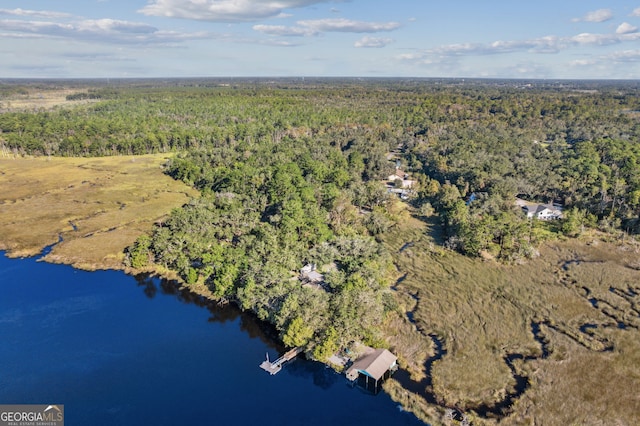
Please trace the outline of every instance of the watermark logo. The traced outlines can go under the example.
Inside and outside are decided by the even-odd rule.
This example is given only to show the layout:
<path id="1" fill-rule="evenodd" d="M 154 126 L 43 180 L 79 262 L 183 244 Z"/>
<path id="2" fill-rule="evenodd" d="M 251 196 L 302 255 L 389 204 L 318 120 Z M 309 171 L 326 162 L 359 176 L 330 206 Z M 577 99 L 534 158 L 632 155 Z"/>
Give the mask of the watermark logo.
<path id="1" fill-rule="evenodd" d="M 50 405 L 45 404 L 41 405 L 0 405 L 0 426 L 64 426 L 64 405 Z"/>

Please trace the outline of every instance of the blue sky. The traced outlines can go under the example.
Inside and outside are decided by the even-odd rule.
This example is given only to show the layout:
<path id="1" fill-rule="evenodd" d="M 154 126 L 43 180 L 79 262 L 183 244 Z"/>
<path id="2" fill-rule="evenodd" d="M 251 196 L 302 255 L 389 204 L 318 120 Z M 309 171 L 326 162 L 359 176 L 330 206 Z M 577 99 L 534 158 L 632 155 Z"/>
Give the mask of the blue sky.
<path id="1" fill-rule="evenodd" d="M 3 0 L 0 4 L 0 78 L 96 77 L 291 76 L 479 77 L 502 78 L 640 78 L 640 1 L 544 0 L 531 1 L 431 0 L 333 0 Z"/>

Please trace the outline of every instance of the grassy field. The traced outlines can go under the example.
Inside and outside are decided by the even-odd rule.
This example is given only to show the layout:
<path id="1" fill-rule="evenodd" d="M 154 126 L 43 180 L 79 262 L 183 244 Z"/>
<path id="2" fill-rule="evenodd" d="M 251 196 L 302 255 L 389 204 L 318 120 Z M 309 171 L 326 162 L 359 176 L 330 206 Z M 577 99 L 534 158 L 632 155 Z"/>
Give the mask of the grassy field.
<path id="1" fill-rule="evenodd" d="M 96 100 L 74 100 L 70 101 L 65 98 L 69 95 L 81 92 L 86 92 L 87 88 L 80 86 L 76 87 L 50 86 L 34 84 L 30 86 L 26 85 L 20 88 L 19 92 L 2 95 L 0 93 L 0 112 L 7 111 L 18 111 L 48 109 L 59 107 L 78 105 L 83 103 L 96 102 Z"/>
<path id="2" fill-rule="evenodd" d="M 387 390 L 399 401 L 432 424 L 452 423 L 445 419 L 445 408 L 457 409 L 477 424 L 533 424 L 556 425 L 579 424 L 638 424 L 640 409 L 640 275 L 638 270 L 639 248 L 628 241 L 623 244 L 603 242 L 594 237 L 584 240 L 557 241 L 541 247 L 539 257 L 521 265 L 502 265 L 492 261 L 473 260 L 442 249 L 438 244 L 437 225 L 413 218 L 403 222 L 385 236 L 384 242 L 392 253 L 398 269 L 397 299 L 406 317 L 390 319 L 387 328 L 390 343 L 413 378 L 409 385 L 399 376 L 405 389 L 394 379 L 387 384 Z M 431 364 L 430 372 L 425 371 L 425 360 L 435 354 L 431 334 L 441 341 L 447 353 Z M 516 373 L 526 389 L 517 389 Z M 510 355 L 512 367 L 505 361 Z M 534 327 L 540 328 L 536 339 Z"/>
<path id="3" fill-rule="evenodd" d="M 160 220 L 174 208 L 182 205 L 198 193 L 163 174 L 161 166 L 168 158 L 164 155 L 147 155 L 97 158 L 0 158 L 0 248 L 15 257 L 36 255 L 47 245 L 57 244 L 44 259 L 51 262 L 66 263 L 85 269 L 108 268 L 122 268 L 123 250 L 141 234 L 150 231 L 154 222 Z"/>

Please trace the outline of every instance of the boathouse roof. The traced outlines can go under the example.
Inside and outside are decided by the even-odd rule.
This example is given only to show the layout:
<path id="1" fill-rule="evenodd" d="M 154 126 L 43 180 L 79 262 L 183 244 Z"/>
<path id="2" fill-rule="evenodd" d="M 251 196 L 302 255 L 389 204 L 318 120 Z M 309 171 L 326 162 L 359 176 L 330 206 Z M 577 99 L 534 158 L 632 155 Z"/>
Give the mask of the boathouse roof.
<path id="1" fill-rule="evenodd" d="M 357 377 L 358 372 L 365 374 L 376 380 L 378 380 L 389 370 L 394 366 L 398 358 L 386 349 L 377 349 L 365 355 L 356 360 L 346 373 L 347 377 Z"/>

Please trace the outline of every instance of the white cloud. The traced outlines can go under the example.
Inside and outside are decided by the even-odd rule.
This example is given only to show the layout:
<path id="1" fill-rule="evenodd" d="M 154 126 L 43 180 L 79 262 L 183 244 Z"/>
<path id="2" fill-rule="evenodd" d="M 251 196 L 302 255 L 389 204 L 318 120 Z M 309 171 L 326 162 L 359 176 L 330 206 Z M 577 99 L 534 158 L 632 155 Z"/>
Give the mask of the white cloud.
<path id="1" fill-rule="evenodd" d="M 507 67 L 499 68 L 494 72 L 497 77 L 508 77 L 513 76 L 533 78 L 548 78 L 552 73 L 547 67 L 535 62 L 525 62 L 519 63 Z"/>
<path id="2" fill-rule="evenodd" d="M 314 34 L 309 28 L 299 27 L 289 27 L 281 25 L 255 25 L 251 28 L 256 31 L 271 35 L 282 36 L 308 36 Z"/>
<path id="3" fill-rule="evenodd" d="M 118 33 L 141 34 L 150 34 L 158 32 L 158 29 L 149 25 L 142 23 L 133 22 L 109 19 L 100 19 L 96 20 L 83 20 L 78 22 L 76 26 L 79 31 L 84 31 L 100 33 Z"/>
<path id="4" fill-rule="evenodd" d="M 300 8 L 316 4 L 329 2 L 331 0 L 151 0 L 147 5 L 137 12 L 151 16 L 158 16 L 217 22 L 249 22 L 277 16 L 287 9 Z"/>
<path id="5" fill-rule="evenodd" d="M 640 50 L 627 50 L 623 51 L 615 52 L 605 58 L 606 60 L 610 60 L 616 62 L 640 62 Z"/>
<path id="6" fill-rule="evenodd" d="M 620 43 L 622 40 L 621 36 L 613 34 L 581 33 L 574 36 L 565 38 L 563 40 L 564 44 L 563 47 L 565 48 L 577 45 L 588 45 L 603 46 L 615 44 Z"/>
<path id="7" fill-rule="evenodd" d="M 309 28 L 317 32 L 343 32 L 366 33 L 370 33 L 395 30 L 401 26 L 399 22 L 387 22 L 383 23 L 373 22 L 357 21 L 340 18 L 335 19 L 325 19 L 298 21 L 297 24 L 301 26 Z"/>
<path id="8" fill-rule="evenodd" d="M 421 53 L 416 53 L 418 52 L 414 53 L 406 53 L 398 55 L 397 58 L 401 60 L 405 60 L 412 61 L 421 59 L 425 56 Z"/>
<path id="9" fill-rule="evenodd" d="M 616 30 L 617 35 L 618 34 L 627 34 L 634 33 L 638 31 L 638 27 L 632 25 L 626 22 L 624 22 L 618 26 Z"/>
<path id="10" fill-rule="evenodd" d="M 255 44 L 271 46 L 286 47 L 298 46 L 300 43 L 293 43 L 285 41 L 277 40 L 230 40 L 230 41 L 238 43 Z"/>
<path id="11" fill-rule="evenodd" d="M 19 35 L 27 34 L 45 36 L 62 36 L 73 31 L 73 26 L 69 24 L 63 24 L 51 22 L 14 20 L 5 19 L 0 21 L 0 30 L 18 34 Z"/>
<path id="12" fill-rule="evenodd" d="M 16 9 L 0 9 L 0 15 L 21 16 L 49 19 L 69 18 L 73 15 L 65 13 L 50 11 L 44 11 L 26 10 L 18 8 Z"/>
<path id="13" fill-rule="evenodd" d="M 600 34 L 586 33 L 582 33 L 577 35 L 570 38 L 571 41 L 578 44 L 589 45 L 607 45 L 614 44 L 620 42 L 619 38 L 612 34 Z"/>
<path id="14" fill-rule="evenodd" d="M 20 39 L 36 39 L 43 38 L 43 36 L 35 34 L 23 34 L 8 32 L 0 32 L 0 38 L 4 38 L 9 39 L 9 38 Z"/>
<path id="15" fill-rule="evenodd" d="M 582 17 L 573 19 L 574 22 L 594 22 L 598 23 L 607 21 L 613 18 L 613 12 L 609 9 L 600 9 L 593 11 L 589 12 Z"/>
<path id="16" fill-rule="evenodd" d="M 513 41 L 496 41 L 483 48 L 485 54 L 507 53 L 519 50 L 526 50 L 532 53 L 557 53 L 562 46 L 562 41 L 560 38 L 553 36 L 546 36 L 544 37 L 529 40 Z"/>
<path id="17" fill-rule="evenodd" d="M 282 36 L 312 36 L 327 32 L 373 33 L 377 32 L 392 31 L 400 27 L 400 24 L 396 22 L 388 22 L 384 23 L 357 21 L 340 18 L 334 19 L 306 20 L 296 22 L 296 25 L 290 27 L 279 25 L 254 25 L 252 28 L 256 31 L 271 35 Z"/>
<path id="18" fill-rule="evenodd" d="M 570 62 L 570 66 L 576 67 L 580 67 L 591 66 L 597 64 L 597 61 L 593 59 L 577 59 Z"/>
<path id="19" fill-rule="evenodd" d="M 149 25 L 142 23 L 109 19 L 88 20 L 84 19 L 77 19 L 73 22 L 65 23 L 46 21 L 12 20 L 11 19 L 0 20 L 0 30 L 12 38 L 25 38 L 29 37 L 73 39 L 83 42 L 95 42 L 125 44 L 170 44 L 186 40 L 208 38 L 214 37 L 211 33 L 182 33 L 170 31 L 163 31 Z"/>
<path id="20" fill-rule="evenodd" d="M 427 53 L 439 55 L 453 56 L 474 55 L 485 55 L 502 54 L 520 51 L 528 51 L 532 53 L 556 53 L 562 49 L 567 42 L 563 39 L 553 36 L 546 36 L 541 38 L 525 40 L 507 41 L 498 40 L 488 44 L 476 43 L 461 43 L 441 46 L 433 49 L 426 50 Z"/>
<path id="21" fill-rule="evenodd" d="M 631 16 L 640 17 L 640 7 L 635 9 L 634 9 L 630 15 Z"/>
<path id="22" fill-rule="evenodd" d="M 569 37 L 546 36 L 534 39 L 507 41 L 498 40 L 491 43 L 463 43 L 444 45 L 429 49 L 420 50 L 398 56 L 399 60 L 420 65 L 426 65 L 450 63 L 464 57 L 505 54 L 521 52 L 538 53 L 557 53 L 570 48 L 593 46 L 605 46 L 623 43 L 640 41 L 640 31 L 611 34 L 603 34 L 583 33 Z M 635 61 L 636 51 L 625 51 L 609 58 L 611 60 L 621 62 L 628 62 Z M 574 66 L 591 64 L 585 58 L 570 62 Z"/>
<path id="23" fill-rule="evenodd" d="M 444 65 L 457 64 L 459 60 L 459 56 L 453 55 L 435 54 L 429 51 L 417 51 L 415 52 L 401 54 L 395 57 L 400 61 L 417 65 L 422 66 Z"/>
<path id="24" fill-rule="evenodd" d="M 355 42 L 354 47 L 359 48 L 381 48 L 393 42 L 394 40 L 390 38 L 382 38 L 370 37 L 366 36 L 361 39 Z"/>

